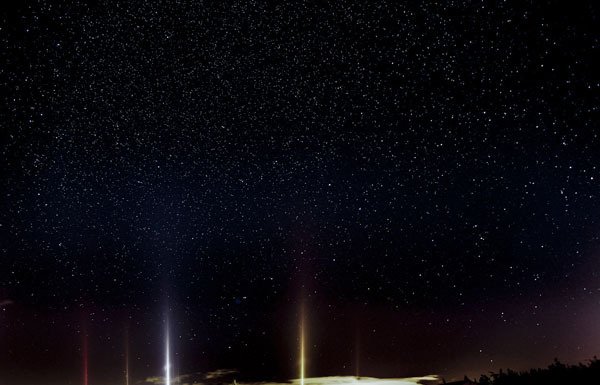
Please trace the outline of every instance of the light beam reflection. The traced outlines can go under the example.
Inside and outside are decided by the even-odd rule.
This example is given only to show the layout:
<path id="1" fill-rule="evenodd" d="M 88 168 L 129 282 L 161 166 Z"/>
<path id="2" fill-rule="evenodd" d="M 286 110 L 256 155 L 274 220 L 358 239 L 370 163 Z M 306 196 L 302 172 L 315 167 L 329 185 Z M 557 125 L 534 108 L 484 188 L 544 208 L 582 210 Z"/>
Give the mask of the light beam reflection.
<path id="1" fill-rule="evenodd" d="M 300 314 L 300 325 L 299 329 L 300 339 L 300 368 L 299 372 L 300 381 L 300 385 L 305 385 L 305 339 L 305 317 L 304 306 L 302 304 Z"/>
<path id="2" fill-rule="evenodd" d="M 128 329 L 126 329 L 125 340 L 125 385 L 130 385 L 129 379 L 130 375 L 129 370 L 129 334 Z"/>
<path id="3" fill-rule="evenodd" d="M 171 385 L 171 375 L 170 370 L 171 372 L 170 351 L 170 345 L 169 328 L 169 324 L 168 320 L 167 320 L 165 328 L 165 369 L 164 367 L 165 373 L 165 385 Z"/>
<path id="4" fill-rule="evenodd" d="M 88 339 L 87 330 L 85 327 L 83 333 L 82 351 L 83 381 L 83 385 L 88 385 L 88 358 L 89 360 L 88 353 Z"/>

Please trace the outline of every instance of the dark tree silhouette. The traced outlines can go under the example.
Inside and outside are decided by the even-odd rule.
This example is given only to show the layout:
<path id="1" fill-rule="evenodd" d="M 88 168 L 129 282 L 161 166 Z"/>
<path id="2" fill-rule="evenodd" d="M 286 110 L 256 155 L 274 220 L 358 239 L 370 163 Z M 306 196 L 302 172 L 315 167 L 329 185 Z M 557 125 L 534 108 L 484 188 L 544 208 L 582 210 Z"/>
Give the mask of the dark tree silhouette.
<path id="1" fill-rule="evenodd" d="M 586 385 L 596 385 L 600 384 L 600 361 L 596 356 L 585 364 L 581 363 L 577 365 L 566 365 L 555 359 L 555 361 L 545 369 L 530 369 L 529 371 L 517 372 L 509 369 L 505 371 L 501 370 L 497 373 L 491 373 L 488 375 L 482 375 L 479 380 L 479 385 L 565 385 L 569 384 Z"/>

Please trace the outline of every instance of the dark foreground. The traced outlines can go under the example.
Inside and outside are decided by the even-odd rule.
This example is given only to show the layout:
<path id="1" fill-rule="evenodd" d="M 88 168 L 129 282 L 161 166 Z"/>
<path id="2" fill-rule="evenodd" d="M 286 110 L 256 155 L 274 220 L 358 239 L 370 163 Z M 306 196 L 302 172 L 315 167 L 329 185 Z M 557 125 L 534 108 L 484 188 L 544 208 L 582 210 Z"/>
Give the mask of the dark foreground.
<path id="1" fill-rule="evenodd" d="M 542 369 L 530 369 L 529 371 L 519 372 L 513 371 L 509 369 L 505 371 L 501 370 L 497 373 L 491 373 L 488 375 L 482 375 L 478 382 L 481 385 L 552 385 L 556 384 L 565 385 L 570 384 L 585 385 L 596 385 L 600 384 L 600 360 L 596 357 L 586 363 L 582 363 L 575 365 L 566 365 L 556 360 L 548 368 Z"/>

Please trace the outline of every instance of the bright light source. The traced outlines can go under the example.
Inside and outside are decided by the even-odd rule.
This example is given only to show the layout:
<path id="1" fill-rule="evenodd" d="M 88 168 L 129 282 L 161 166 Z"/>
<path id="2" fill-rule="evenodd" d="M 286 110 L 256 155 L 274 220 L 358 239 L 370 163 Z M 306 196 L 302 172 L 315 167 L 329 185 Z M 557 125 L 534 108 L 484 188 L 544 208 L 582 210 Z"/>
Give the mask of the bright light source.
<path id="1" fill-rule="evenodd" d="M 302 304 L 300 315 L 300 372 L 300 385 L 305 385 L 305 332 L 304 307 Z"/>
<path id="2" fill-rule="evenodd" d="M 164 366 L 165 374 L 165 385 L 171 385 L 171 375 L 170 371 L 171 367 L 170 358 L 170 350 L 169 329 L 169 325 L 168 321 L 167 321 L 165 329 L 165 368 Z"/>

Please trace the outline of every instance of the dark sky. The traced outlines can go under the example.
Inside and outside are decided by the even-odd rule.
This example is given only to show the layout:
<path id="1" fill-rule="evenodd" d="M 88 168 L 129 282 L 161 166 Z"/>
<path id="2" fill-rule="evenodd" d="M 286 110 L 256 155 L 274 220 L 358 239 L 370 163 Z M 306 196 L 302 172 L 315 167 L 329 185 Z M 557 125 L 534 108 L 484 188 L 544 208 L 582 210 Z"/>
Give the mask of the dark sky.
<path id="1" fill-rule="evenodd" d="M 480 373 L 508 366 L 518 369 L 547 365 L 555 357 L 573 363 L 600 354 L 600 139 L 598 135 L 599 75 L 592 51 L 598 51 L 598 8 L 593 2 L 379 1 L 301 1 L 286 5 L 268 1 L 195 1 L 65 2 L 27 0 L 2 8 L 0 23 L 0 138 L 0 383 L 13 385 L 80 384 L 83 334 L 88 336 L 91 384 L 122 383 L 125 334 L 129 334 L 133 379 L 162 374 L 163 320 L 168 312 L 177 372 L 237 368 L 250 379 L 296 377 L 298 308 L 305 301 L 309 334 L 307 375 L 355 374 L 357 357 L 362 375 L 383 376 Z"/>

